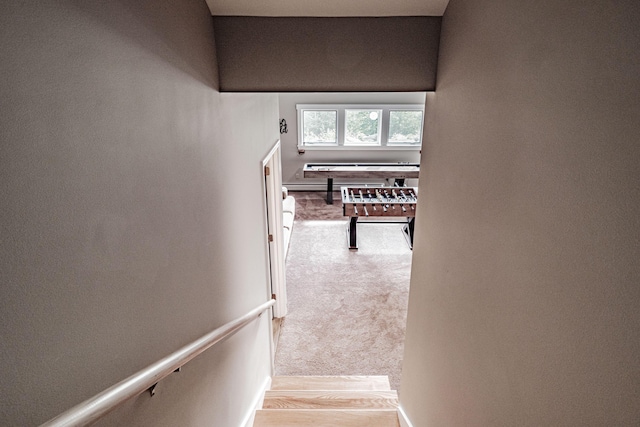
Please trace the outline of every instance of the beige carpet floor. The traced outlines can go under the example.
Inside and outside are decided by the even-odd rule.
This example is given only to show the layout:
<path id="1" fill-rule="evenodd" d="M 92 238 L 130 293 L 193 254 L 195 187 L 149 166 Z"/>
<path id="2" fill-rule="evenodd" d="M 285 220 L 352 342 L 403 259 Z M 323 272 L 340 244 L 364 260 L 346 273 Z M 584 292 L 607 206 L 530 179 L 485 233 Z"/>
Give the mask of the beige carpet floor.
<path id="1" fill-rule="evenodd" d="M 292 193 L 297 201 L 297 210 L 286 267 L 289 313 L 282 322 L 276 356 L 276 375 L 388 375 L 393 388 L 398 389 L 400 380 L 409 285 L 411 253 L 398 223 L 364 223 L 358 225 L 358 251 L 348 250 L 346 230 L 348 221 L 342 214 L 340 199 L 335 199 L 333 207 L 325 204 L 323 192 L 311 193 Z"/>

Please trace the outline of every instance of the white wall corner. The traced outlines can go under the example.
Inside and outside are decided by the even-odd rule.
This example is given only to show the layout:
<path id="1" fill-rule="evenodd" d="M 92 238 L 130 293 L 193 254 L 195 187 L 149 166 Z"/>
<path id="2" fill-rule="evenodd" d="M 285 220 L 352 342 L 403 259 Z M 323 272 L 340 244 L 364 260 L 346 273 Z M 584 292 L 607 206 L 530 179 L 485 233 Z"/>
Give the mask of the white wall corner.
<path id="1" fill-rule="evenodd" d="M 398 409 L 398 416 L 400 424 L 401 427 L 413 427 L 413 425 L 406 414 L 401 406 L 399 406 Z"/>
<path id="2" fill-rule="evenodd" d="M 252 403 L 249 407 L 249 412 L 245 415 L 244 420 L 239 426 L 246 427 L 252 427 L 254 423 L 255 416 L 256 410 L 261 409 L 263 404 L 265 393 L 271 386 L 272 379 L 269 375 L 265 380 L 260 388 L 259 387 Z"/>

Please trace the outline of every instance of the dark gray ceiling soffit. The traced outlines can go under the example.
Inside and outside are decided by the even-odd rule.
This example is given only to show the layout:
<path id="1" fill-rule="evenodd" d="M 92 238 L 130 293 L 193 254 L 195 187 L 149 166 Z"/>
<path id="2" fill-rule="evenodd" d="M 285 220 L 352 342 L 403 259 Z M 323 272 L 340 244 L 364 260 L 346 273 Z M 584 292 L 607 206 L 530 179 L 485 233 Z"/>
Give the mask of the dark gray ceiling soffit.
<path id="1" fill-rule="evenodd" d="M 220 78 L 220 91 L 225 92 L 373 92 L 428 91 L 435 90 L 437 62 L 442 17 L 343 17 L 339 18 L 297 17 L 246 17 L 214 16 L 213 21 Z"/>

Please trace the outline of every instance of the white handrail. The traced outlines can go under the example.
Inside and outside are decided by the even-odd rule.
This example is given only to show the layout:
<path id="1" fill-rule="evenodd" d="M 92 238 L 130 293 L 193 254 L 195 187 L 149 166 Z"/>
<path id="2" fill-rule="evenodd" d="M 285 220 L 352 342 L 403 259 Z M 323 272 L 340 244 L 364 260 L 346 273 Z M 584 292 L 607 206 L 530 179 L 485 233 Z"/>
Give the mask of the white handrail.
<path id="1" fill-rule="evenodd" d="M 271 299 L 248 313 L 220 327 L 162 359 L 145 368 L 96 395 L 73 407 L 56 417 L 41 425 L 41 427 L 56 427 L 87 426 L 94 422 L 125 401 L 147 390 L 164 378 L 215 344 L 233 334 L 259 316 L 266 310 L 275 304 L 275 299 Z"/>

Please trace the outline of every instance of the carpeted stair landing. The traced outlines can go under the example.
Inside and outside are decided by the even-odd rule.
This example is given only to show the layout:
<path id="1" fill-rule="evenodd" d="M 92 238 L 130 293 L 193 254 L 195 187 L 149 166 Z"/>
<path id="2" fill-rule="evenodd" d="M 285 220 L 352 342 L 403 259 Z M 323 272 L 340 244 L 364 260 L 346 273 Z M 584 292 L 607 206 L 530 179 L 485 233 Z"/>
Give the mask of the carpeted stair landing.
<path id="1" fill-rule="evenodd" d="M 283 321 L 276 353 L 276 375 L 388 375 L 393 389 L 399 389 L 409 288 L 411 253 L 402 233 L 402 224 L 359 224 L 359 249 L 353 252 L 348 249 L 346 232 L 347 221 L 323 220 L 305 220 L 295 222 L 286 268 L 289 312 Z"/>

